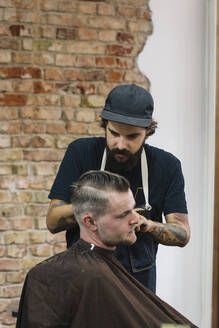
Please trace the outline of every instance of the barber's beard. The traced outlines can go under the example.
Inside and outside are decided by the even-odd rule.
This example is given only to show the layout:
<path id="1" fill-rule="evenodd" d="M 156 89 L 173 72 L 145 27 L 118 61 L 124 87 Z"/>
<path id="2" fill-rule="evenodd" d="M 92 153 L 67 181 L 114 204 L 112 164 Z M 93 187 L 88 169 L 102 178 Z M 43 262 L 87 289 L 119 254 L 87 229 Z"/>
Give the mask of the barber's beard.
<path id="1" fill-rule="evenodd" d="M 107 168 L 111 171 L 117 173 L 128 172 L 132 171 L 132 169 L 136 167 L 139 159 L 141 158 L 142 151 L 144 146 L 145 140 L 144 141 L 141 146 L 137 152 L 133 154 L 126 150 L 120 150 L 116 148 L 115 148 L 111 150 L 106 145 L 107 157 Z M 116 158 L 115 154 L 119 154 L 124 155 L 127 157 L 127 161 L 120 161 Z"/>

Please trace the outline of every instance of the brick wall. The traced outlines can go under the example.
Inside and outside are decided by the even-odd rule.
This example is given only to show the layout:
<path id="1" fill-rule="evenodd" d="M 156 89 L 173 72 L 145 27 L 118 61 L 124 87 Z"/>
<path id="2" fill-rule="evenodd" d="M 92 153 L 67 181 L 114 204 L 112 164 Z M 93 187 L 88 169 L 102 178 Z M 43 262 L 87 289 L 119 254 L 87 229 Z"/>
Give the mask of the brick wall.
<path id="1" fill-rule="evenodd" d="M 0 0 L 0 145 L 0 319 L 1 327 L 15 327 L 15 320 L 11 315 L 11 310 L 16 310 L 25 274 L 32 266 L 46 258 L 65 249 L 65 241 L 64 232 L 52 236 L 46 228 L 45 218 L 48 207 L 48 193 L 68 143 L 77 138 L 103 134 L 98 122 L 100 111 L 104 104 L 106 94 L 116 85 L 123 83 L 135 83 L 148 88 L 149 83 L 139 72 L 136 66 L 136 56 L 141 50 L 152 30 L 148 0 L 108 0 L 104 1 L 36 0 Z"/>

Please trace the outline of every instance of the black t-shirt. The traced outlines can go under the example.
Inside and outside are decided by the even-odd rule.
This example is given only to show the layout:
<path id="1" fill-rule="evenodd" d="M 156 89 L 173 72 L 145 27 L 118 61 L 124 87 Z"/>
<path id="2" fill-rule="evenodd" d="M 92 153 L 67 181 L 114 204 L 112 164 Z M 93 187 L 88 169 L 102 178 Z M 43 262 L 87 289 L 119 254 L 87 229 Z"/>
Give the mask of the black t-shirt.
<path id="1" fill-rule="evenodd" d="M 180 213 L 187 213 L 187 209 L 184 190 L 184 180 L 181 168 L 181 163 L 175 156 L 170 153 L 147 144 L 145 146 L 148 166 L 149 186 L 149 202 L 152 208 L 147 214 L 147 218 L 156 221 L 162 222 L 163 215 L 177 212 Z M 77 181 L 81 174 L 89 170 L 100 170 L 104 150 L 106 145 L 105 138 L 100 137 L 94 138 L 81 138 L 71 143 L 68 147 L 51 190 L 49 196 L 50 199 L 60 199 L 70 203 L 71 193 L 71 186 L 73 182 Z M 117 247 L 116 256 L 125 267 L 132 274 L 145 285 L 155 291 L 155 265 L 157 249 L 157 242 L 152 239 L 148 233 L 138 233 L 137 242 L 130 247 Z M 142 185 L 141 168 L 141 161 L 139 160 L 136 167 L 129 173 L 125 172 L 123 175 L 129 180 L 136 203 L 136 207 L 142 206 L 145 202 Z M 78 239 L 79 235 L 78 228 L 67 231 L 66 237 L 68 246 Z M 149 271 L 153 268 L 154 272 L 148 280 L 153 280 L 152 286 L 148 281 L 143 281 L 141 277 L 151 273 L 144 271 Z M 109 167 L 105 168 L 110 171 Z"/>

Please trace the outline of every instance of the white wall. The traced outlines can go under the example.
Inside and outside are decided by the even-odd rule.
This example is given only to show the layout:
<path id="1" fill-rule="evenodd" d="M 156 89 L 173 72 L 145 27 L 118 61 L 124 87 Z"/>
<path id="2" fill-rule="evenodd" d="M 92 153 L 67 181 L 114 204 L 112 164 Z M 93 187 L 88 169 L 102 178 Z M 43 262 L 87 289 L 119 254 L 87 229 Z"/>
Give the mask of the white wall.
<path id="1" fill-rule="evenodd" d="M 157 291 L 158 295 L 172 305 L 201 328 L 210 328 L 211 313 L 212 249 L 213 199 L 214 132 L 214 107 L 208 108 L 209 104 L 214 104 L 207 98 L 214 95 L 209 91 L 207 82 L 209 73 L 210 48 L 209 33 L 215 33 L 209 30 L 208 13 L 210 2 L 214 6 L 215 1 L 193 0 L 153 0 L 149 2 L 152 13 L 152 18 L 154 26 L 154 32 L 149 38 L 143 51 L 139 56 L 138 60 L 139 68 L 149 79 L 151 83 L 151 92 L 155 102 L 154 118 L 158 121 L 158 129 L 155 135 L 149 138 L 148 143 L 167 150 L 173 153 L 181 160 L 186 183 L 186 191 L 192 237 L 190 243 L 184 248 L 160 246 L 157 263 L 158 267 L 158 282 Z M 214 9 L 209 14 L 211 20 L 214 15 Z"/>

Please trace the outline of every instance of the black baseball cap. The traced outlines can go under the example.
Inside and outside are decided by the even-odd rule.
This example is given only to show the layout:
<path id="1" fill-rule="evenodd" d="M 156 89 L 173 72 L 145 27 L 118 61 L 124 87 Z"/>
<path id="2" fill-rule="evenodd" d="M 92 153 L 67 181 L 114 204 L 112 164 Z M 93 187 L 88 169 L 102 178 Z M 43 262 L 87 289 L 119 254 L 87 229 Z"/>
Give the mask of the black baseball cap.
<path id="1" fill-rule="evenodd" d="M 102 117 L 103 119 L 117 122 L 135 126 L 143 127 L 147 127 L 151 124 L 152 120 L 152 116 L 154 105 L 153 99 L 150 93 L 143 88 L 134 84 L 128 85 L 120 85 L 112 89 L 108 95 L 106 99 L 105 106 L 102 111 Z"/>

